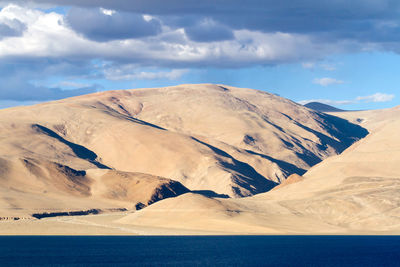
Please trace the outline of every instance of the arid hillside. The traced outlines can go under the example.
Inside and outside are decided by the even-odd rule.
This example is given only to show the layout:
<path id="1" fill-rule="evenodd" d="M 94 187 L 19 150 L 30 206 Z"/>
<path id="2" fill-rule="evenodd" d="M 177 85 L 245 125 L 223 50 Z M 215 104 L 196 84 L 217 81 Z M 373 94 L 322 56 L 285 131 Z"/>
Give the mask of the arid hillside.
<path id="1" fill-rule="evenodd" d="M 176 198 L 163 201 L 142 211 L 131 214 L 119 220 L 119 222 L 136 226 L 145 225 L 161 229 L 166 226 L 172 229 L 183 229 L 187 230 L 244 233 L 269 233 L 336 234 L 400 234 L 400 141 L 398 134 L 400 127 L 400 107 L 394 109 L 343 113 L 347 119 L 357 121 L 371 131 L 370 135 L 350 147 L 341 154 L 327 159 L 312 168 L 302 176 L 293 175 L 286 181 L 269 192 L 243 199 L 212 199 L 190 194 L 185 194 Z"/>
<path id="2" fill-rule="evenodd" d="M 303 174 L 312 166 L 331 156 L 337 155 L 368 133 L 364 128 L 334 116 L 316 112 L 279 96 L 256 90 L 204 84 L 200 85 L 185 85 L 163 88 L 109 91 L 31 106 L 0 110 L 0 188 L 1 192 L 0 205 L 1 216 L 70 210 L 109 209 L 132 209 L 141 208 L 158 200 L 191 191 L 214 197 L 237 197 L 250 196 L 268 191 L 285 180 L 291 174 Z"/>

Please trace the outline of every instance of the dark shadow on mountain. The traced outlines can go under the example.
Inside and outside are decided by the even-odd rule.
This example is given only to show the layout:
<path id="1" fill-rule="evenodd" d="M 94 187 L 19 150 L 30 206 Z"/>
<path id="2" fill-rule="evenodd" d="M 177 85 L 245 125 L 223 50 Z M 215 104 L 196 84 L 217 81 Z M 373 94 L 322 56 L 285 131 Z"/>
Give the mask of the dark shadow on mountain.
<path id="1" fill-rule="evenodd" d="M 263 193 L 268 191 L 275 187 L 278 183 L 273 182 L 260 174 L 252 167 L 248 164 L 237 160 L 232 157 L 232 163 L 227 162 L 223 161 L 220 161 L 219 164 L 226 169 L 236 172 L 232 174 L 235 182 L 242 187 L 248 190 L 253 194 Z"/>
<path id="2" fill-rule="evenodd" d="M 209 148 L 215 153 L 220 156 L 231 159 L 232 163 L 226 161 L 220 160 L 219 163 L 222 167 L 231 173 L 234 181 L 243 188 L 254 194 L 265 192 L 270 190 L 278 184 L 273 182 L 257 172 L 253 167 L 246 163 L 241 161 L 237 160 L 226 152 L 220 149 L 202 141 L 194 137 L 190 137 L 195 141 Z M 241 195 L 240 192 L 235 192 L 239 195 Z"/>
<path id="3" fill-rule="evenodd" d="M 233 158 L 231 155 L 224 151 L 207 143 L 204 142 L 194 137 L 192 137 L 190 138 L 197 142 L 203 145 L 208 147 L 209 148 L 215 153 L 219 155 L 224 157 Z"/>
<path id="4" fill-rule="evenodd" d="M 190 192 L 191 191 L 179 182 L 177 181 L 170 181 L 172 182 L 168 184 L 164 184 L 157 188 L 156 188 L 147 204 L 147 205 L 151 205 L 151 204 L 164 199 L 174 197 Z"/>
<path id="5" fill-rule="evenodd" d="M 317 156 L 311 152 L 305 149 L 303 149 L 302 153 L 298 152 L 295 152 L 296 156 L 306 163 L 311 167 L 323 161 L 322 160 L 322 159 Z"/>
<path id="6" fill-rule="evenodd" d="M 317 146 L 322 150 L 327 150 L 328 145 L 334 148 L 338 154 L 342 152 L 351 145 L 355 142 L 367 136 L 369 132 L 364 128 L 358 125 L 350 123 L 346 120 L 333 116 L 321 113 L 320 112 L 320 116 L 324 119 L 325 125 L 321 124 L 319 125 L 331 135 L 338 139 L 336 140 L 320 132 L 314 130 L 296 121 L 293 121 L 296 125 L 312 133 L 319 138 L 322 143 Z"/>
<path id="7" fill-rule="evenodd" d="M 292 120 L 295 124 L 303 129 L 312 133 L 319 138 L 321 144 L 317 145 L 320 150 L 327 150 L 329 146 L 336 150 L 337 155 L 341 153 L 354 143 L 368 135 L 369 132 L 364 128 L 358 125 L 351 123 L 344 119 L 330 115 L 322 113 L 317 114 L 325 121 L 319 125 L 334 138 L 310 128 L 294 120 Z M 296 152 L 296 155 L 310 166 L 314 166 L 322 161 L 319 157 L 308 150 L 301 145 L 301 142 L 295 142 L 303 149 L 303 153 Z"/>
<path id="8" fill-rule="evenodd" d="M 364 128 L 359 125 L 351 123 L 346 120 L 332 115 L 326 114 L 321 114 L 321 116 L 325 121 L 327 125 L 333 125 L 336 127 L 326 127 L 327 132 L 332 135 L 338 137 L 346 147 L 346 148 L 351 145 L 355 142 L 365 137 L 369 134 L 368 130 Z"/>
<path id="9" fill-rule="evenodd" d="M 124 119 L 143 125 L 155 128 L 161 130 L 166 130 L 166 129 L 154 124 L 141 120 L 132 116 L 127 115 L 120 112 L 100 102 L 98 104 L 105 108 L 104 112 L 111 116 L 116 117 L 120 117 L 120 116 L 124 117 Z M 125 108 L 121 107 L 123 108 L 119 107 L 123 110 L 125 110 Z"/>
<path id="10" fill-rule="evenodd" d="M 211 190 L 195 190 L 190 192 L 198 194 L 208 197 L 215 198 L 229 198 L 229 196 L 225 194 L 219 194 Z"/>
<path id="11" fill-rule="evenodd" d="M 306 171 L 307 170 L 298 167 L 293 164 L 289 163 L 285 161 L 276 159 L 264 154 L 258 153 L 251 150 L 245 150 L 246 152 L 250 154 L 259 156 L 268 160 L 272 162 L 277 164 L 280 168 L 281 169 L 287 172 L 288 175 L 295 173 L 301 175 L 303 175 Z"/>
<path id="12" fill-rule="evenodd" d="M 283 133 L 286 133 L 286 131 L 281 127 L 275 124 L 270 121 L 269 120 L 266 116 L 262 116 L 263 120 L 267 123 L 272 126 L 279 131 Z"/>
<path id="13" fill-rule="evenodd" d="M 218 86 L 219 88 L 226 92 L 227 92 L 231 91 L 227 88 L 223 86 Z"/>
<path id="14" fill-rule="evenodd" d="M 75 211 L 55 212 L 51 212 L 35 213 L 31 215 L 33 217 L 37 219 L 47 218 L 51 217 L 70 216 L 78 216 L 91 215 L 89 214 L 95 215 L 99 214 L 103 211 L 99 209 L 91 209 L 89 210 Z"/>
<path id="15" fill-rule="evenodd" d="M 126 119 L 136 123 L 152 127 L 160 130 L 164 130 L 165 131 L 166 129 L 159 126 L 142 120 L 132 117 L 126 116 Z"/>
<path id="16" fill-rule="evenodd" d="M 112 169 L 105 165 L 104 165 L 97 161 L 97 154 L 83 146 L 71 142 L 65 139 L 50 129 L 41 125 L 37 124 L 33 124 L 32 127 L 35 130 L 40 133 L 42 133 L 48 136 L 56 139 L 71 148 L 71 149 L 75 154 L 76 156 L 80 158 L 88 161 L 93 164 L 99 168 L 104 169 Z"/>

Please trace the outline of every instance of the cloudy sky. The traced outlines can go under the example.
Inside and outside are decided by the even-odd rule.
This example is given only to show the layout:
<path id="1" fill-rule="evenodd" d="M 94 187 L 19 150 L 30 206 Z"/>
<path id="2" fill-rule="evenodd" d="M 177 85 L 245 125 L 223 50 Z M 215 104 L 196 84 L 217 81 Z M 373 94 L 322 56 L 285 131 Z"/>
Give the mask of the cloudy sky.
<path id="1" fill-rule="evenodd" d="M 396 0 L 216 0 L 68 0 L 0 1 L 0 107 L 34 103 L 105 90 L 166 86 L 187 83 L 220 83 L 235 86 L 259 89 L 275 93 L 301 103 L 315 100 L 347 109 L 362 109 L 392 107 L 400 104 L 400 1 Z"/>

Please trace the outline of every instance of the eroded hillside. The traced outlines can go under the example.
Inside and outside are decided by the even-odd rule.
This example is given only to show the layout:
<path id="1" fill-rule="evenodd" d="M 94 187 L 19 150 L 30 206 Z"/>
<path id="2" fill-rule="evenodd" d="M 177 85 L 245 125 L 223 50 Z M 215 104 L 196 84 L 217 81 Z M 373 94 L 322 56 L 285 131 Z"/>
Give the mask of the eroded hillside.
<path id="1" fill-rule="evenodd" d="M 189 190 L 216 196 L 242 197 L 269 191 L 293 173 L 302 175 L 312 166 L 331 156 L 336 155 L 367 134 L 366 129 L 342 119 L 313 111 L 284 98 L 261 91 L 214 85 L 182 85 L 175 87 L 104 92 L 26 107 L 11 108 L 0 111 L 0 160 L 1 164 L 0 181 L 2 213 L 13 213 L 37 211 L 78 209 L 81 202 L 84 208 L 106 208 L 121 207 L 132 209 L 138 202 L 150 204 L 153 198 L 158 200 L 166 197 L 178 195 Z M 106 179 L 107 175 L 92 174 L 112 171 L 115 178 Z M 156 194 L 168 187 L 175 193 Z M 137 182 L 142 182 L 153 180 L 145 186 L 133 186 Z M 114 188 L 110 191 L 97 189 Z M 138 194 L 143 197 L 132 197 Z"/>

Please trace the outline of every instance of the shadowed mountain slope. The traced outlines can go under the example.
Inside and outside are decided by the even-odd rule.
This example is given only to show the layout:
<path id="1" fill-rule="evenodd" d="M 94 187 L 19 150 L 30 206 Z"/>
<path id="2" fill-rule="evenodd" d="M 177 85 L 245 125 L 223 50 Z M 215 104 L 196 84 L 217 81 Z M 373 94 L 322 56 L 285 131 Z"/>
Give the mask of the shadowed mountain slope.
<path id="1" fill-rule="evenodd" d="M 154 195 L 155 190 L 174 192 L 178 195 L 188 189 L 213 195 L 227 195 L 233 197 L 249 196 L 268 191 L 294 173 L 302 175 L 312 166 L 331 156 L 338 154 L 368 133 L 365 129 L 340 118 L 316 112 L 283 98 L 261 91 L 224 86 L 203 84 L 199 85 L 184 85 L 164 88 L 142 89 L 103 92 L 26 107 L 11 108 L 0 111 L 0 156 L 3 166 L 0 172 L 0 189 L 14 194 L 29 194 L 45 202 L 61 192 L 63 200 L 55 201 L 47 208 L 56 209 L 57 205 L 64 209 L 80 200 L 86 208 L 98 208 L 100 202 L 92 201 L 93 196 L 97 196 L 96 185 L 104 183 L 114 191 L 100 190 L 101 200 L 104 206 L 120 207 L 133 206 L 140 202 L 147 205 Z M 124 197 L 114 192 L 124 192 L 124 187 L 147 191 L 145 197 L 135 198 L 127 191 Z M 147 175 L 156 181 L 149 186 L 138 187 L 132 186 Z M 1 201 L 8 204 L 9 210 L 23 208 L 23 204 L 10 204 L 15 197 L 3 197 Z M 91 173 L 108 171 L 115 174 L 114 179 L 96 178 Z M 161 176 L 181 183 L 179 191 Z M 136 177 L 130 182 L 123 179 L 123 172 L 128 177 Z M 32 209 L 41 205 L 39 200 L 31 203 Z M 158 200 L 170 194 L 165 192 Z M 48 175 L 51 171 L 57 175 Z"/>
<path id="2" fill-rule="evenodd" d="M 400 127 L 400 106 L 393 109 L 353 113 L 344 115 L 349 119 L 363 118 L 363 124 L 372 132 L 369 136 L 351 146 L 341 154 L 327 159 L 310 169 L 303 177 L 293 175 L 272 191 L 247 198 L 237 199 L 205 199 L 204 197 L 187 194 L 161 202 L 140 212 L 129 215 L 118 221 L 130 225 L 146 225 L 161 229 L 166 226 L 178 232 L 182 229 L 191 229 L 199 231 L 221 231 L 243 233 L 297 233 L 308 234 L 312 233 L 373 234 L 400 234 L 400 141 L 398 134 Z M 202 212 L 195 213 L 190 207 L 195 207 Z M 174 218 L 187 217 L 187 222 Z"/>

